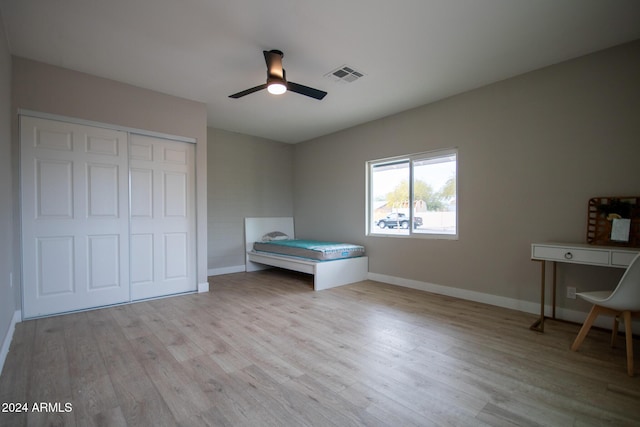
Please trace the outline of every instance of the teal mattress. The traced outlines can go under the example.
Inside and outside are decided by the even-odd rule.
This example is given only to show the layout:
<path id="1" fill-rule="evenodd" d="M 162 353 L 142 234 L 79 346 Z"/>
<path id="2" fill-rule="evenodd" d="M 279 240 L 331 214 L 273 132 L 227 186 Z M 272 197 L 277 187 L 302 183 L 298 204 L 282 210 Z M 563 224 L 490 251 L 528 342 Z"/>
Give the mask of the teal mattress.
<path id="1" fill-rule="evenodd" d="M 253 248 L 255 251 L 283 255 L 292 256 L 310 259 L 318 261 L 326 261 L 364 256 L 366 251 L 363 246 L 345 243 L 316 241 L 312 240 L 276 240 L 278 241 L 258 242 L 254 243 Z"/>

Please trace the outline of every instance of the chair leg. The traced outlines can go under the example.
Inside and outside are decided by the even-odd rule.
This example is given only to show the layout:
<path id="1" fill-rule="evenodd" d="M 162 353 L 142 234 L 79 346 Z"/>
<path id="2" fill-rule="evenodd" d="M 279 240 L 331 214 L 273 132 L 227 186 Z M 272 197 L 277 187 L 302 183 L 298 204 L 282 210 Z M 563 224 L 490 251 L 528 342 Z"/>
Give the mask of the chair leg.
<path id="1" fill-rule="evenodd" d="M 586 337 L 589 331 L 595 320 L 601 312 L 601 308 L 595 304 L 591 310 L 578 334 L 571 347 L 571 351 L 577 351 L 580 346 Z"/>
<path id="2" fill-rule="evenodd" d="M 633 355 L 633 339 L 632 332 L 631 315 L 630 311 L 623 312 L 623 317 L 625 325 L 626 346 L 627 360 L 627 372 L 629 376 L 634 376 Z"/>
<path id="3" fill-rule="evenodd" d="M 611 348 L 615 347 L 619 326 L 619 320 L 618 316 L 614 316 L 614 324 L 612 329 L 611 344 Z"/>

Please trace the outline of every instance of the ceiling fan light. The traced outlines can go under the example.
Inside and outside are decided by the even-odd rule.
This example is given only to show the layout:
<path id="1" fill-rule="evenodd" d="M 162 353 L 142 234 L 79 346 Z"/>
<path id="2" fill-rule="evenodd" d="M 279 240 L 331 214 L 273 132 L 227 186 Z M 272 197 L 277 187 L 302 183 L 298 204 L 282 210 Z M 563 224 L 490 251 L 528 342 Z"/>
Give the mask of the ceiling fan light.
<path id="1" fill-rule="evenodd" d="M 268 92 L 274 95 L 280 95 L 286 92 L 287 88 L 284 84 L 278 82 L 274 82 L 274 83 L 269 84 L 267 88 Z"/>

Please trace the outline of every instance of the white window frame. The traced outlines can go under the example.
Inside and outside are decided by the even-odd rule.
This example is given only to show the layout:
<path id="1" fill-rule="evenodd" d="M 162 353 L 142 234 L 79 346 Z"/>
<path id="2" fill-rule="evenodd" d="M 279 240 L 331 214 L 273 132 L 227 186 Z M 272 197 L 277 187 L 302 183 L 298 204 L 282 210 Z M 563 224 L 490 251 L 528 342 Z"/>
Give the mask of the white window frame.
<path id="1" fill-rule="evenodd" d="M 460 156 L 457 148 L 446 149 L 422 152 L 413 154 L 366 161 L 366 193 L 365 216 L 365 232 L 367 236 L 398 238 L 419 238 L 434 239 L 455 240 L 459 240 L 459 198 L 458 183 Z M 408 233 L 402 234 L 394 234 L 377 232 L 376 228 L 372 223 L 374 198 L 373 193 L 372 173 L 374 166 L 394 163 L 407 162 L 409 169 L 409 199 L 410 206 L 413 206 L 414 162 L 431 158 L 448 157 L 446 156 L 455 156 L 456 162 L 455 185 L 456 185 L 455 224 L 455 233 L 437 233 L 415 232 L 412 226 L 407 229 Z M 414 209 L 409 209 L 409 224 L 414 224 Z"/>

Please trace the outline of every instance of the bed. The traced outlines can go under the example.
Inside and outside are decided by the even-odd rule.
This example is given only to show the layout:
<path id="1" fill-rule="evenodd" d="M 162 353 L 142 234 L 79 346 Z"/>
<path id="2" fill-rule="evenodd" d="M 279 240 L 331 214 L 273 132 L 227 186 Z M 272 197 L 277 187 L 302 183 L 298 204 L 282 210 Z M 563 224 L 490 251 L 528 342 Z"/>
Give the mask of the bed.
<path id="1" fill-rule="evenodd" d="M 286 246 L 285 253 L 266 252 L 272 249 L 260 245 L 264 236 L 270 233 L 276 235 L 280 233 L 291 239 L 295 239 L 293 217 L 269 217 L 267 218 L 245 218 L 246 271 L 251 272 L 273 267 L 283 268 L 313 275 L 314 281 L 314 290 L 322 290 L 357 282 L 367 279 L 368 271 L 368 257 L 364 256 L 364 248 L 357 249 L 358 245 L 339 246 L 345 244 L 332 242 L 306 242 L 311 246 L 315 244 L 326 246 L 322 249 L 312 247 L 311 252 L 301 253 L 296 251 L 301 250 L 298 243 L 289 242 L 282 245 L 277 244 L 280 239 L 276 238 L 266 245 Z M 258 242 L 256 247 L 263 250 L 255 250 L 253 245 Z M 314 249 L 324 254 L 313 253 Z"/>

